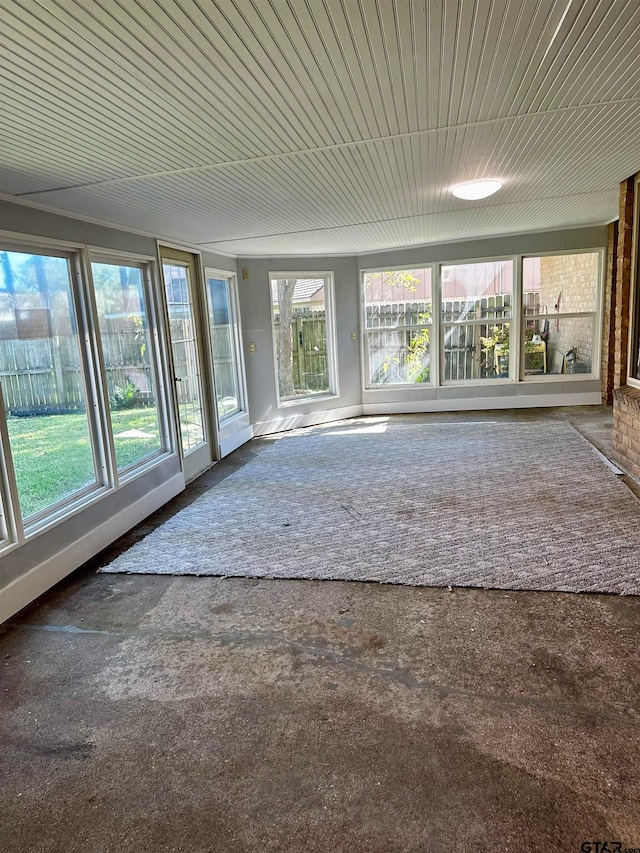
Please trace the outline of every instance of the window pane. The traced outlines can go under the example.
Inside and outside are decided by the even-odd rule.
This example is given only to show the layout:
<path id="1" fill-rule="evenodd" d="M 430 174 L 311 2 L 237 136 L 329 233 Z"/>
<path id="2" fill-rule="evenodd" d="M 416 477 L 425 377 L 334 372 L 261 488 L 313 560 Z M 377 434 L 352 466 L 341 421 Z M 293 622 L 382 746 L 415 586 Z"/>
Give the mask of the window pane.
<path id="1" fill-rule="evenodd" d="M 443 377 L 445 381 L 478 379 L 507 378 L 509 371 L 509 323 L 497 324 L 460 324 L 443 326 L 444 346 L 444 360 Z"/>
<path id="2" fill-rule="evenodd" d="M 430 379 L 430 363 L 431 327 L 421 329 L 407 330 L 393 330 L 381 329 L 368 331 L 367 336 L 369 359 L 369 380 L 371 385 L 429 383 Z"/>
<path id="3" fill-rule="evenodd" d="M 524 359 L 526 376 L 541 374 L 583 374 L 592 372 L 593 358 L 593 344 L 594 314 L 581 317 L 552 317 L 528 318 L 525 326 Z"/>
<path id="4" fill-rule="evenodd" d="M 162 449 L 157 404 L 155 395 L 152 358 L 153 348 L 143 284 L 142 270 L 138 267 L 104 263 L 92 263 L 92 270 L 99 320 L 99 325 L 108 390 L 117 466 L 121 470 Z"/>
<path id="5" fill-rule="evenodd" d="M 511 315 L 511 298 L 513 291 L 513 261 L 496 261 L 470 264 L 445 265 L 441 267 L 442 306 L 442 319 L 444 323 L 461 322 L 473 319 L 484 319 L 501 320 Z"/>
<path id="6" fill-rule="evenodd" d="M 279 399 L 284 400 L 300 399 L 310 395 L 332 392 L 329 368 L 329 359 L 327 330 L 326 289 L 329 283 L 325 278 L 282 278 L 271 280 L 274 331 L 277 355 Z"/>
<path id="7" fill-rule="evenodd" d="M 1 252 L 0 257 L 0 368 L 8 428 L 23 519 L 46 509 L 96 482 L 96 476 L 86 404 L 85 390 L 68 260 L 64 258 L 14 252 Z"/>
<path id="8" fill-rule="evenodd" d="M 218 415 L 221 421 L 240 410 L 242 406 L 239 391 L 238 365 L 236 343 L 236 332 L 233 317 L 231 298 L 231 281 L 207 276 L 207 282 L 209 301 L 209 318 L 213 356 Z"/>
<path id="9" fill-rule="evenodd" d="M 523 258 L 523 306 L 525 314 L 545 314 L 594 312 L 596 308 L 596 298 L 599 262 L 599 253 L 589 253 Z"/>
<path id="10" fill-rule="evenodd" d="M 432 286 L 431 269 L 422 269 L 386 271 L 365 274 L 363 278 L 367 328 L 409 325 L 421 325 L 430 323 L 432 318 Z"/>
<path id="11" fill-rule="evenodd" d="M 193 318 L 188 268 L 180 264 L 164 263 L 163 269 L 176 387 L 183 453 L 188 452 L 204 442 L 205 438 L 201 398 L 201 387 L 198 356 Z"/>

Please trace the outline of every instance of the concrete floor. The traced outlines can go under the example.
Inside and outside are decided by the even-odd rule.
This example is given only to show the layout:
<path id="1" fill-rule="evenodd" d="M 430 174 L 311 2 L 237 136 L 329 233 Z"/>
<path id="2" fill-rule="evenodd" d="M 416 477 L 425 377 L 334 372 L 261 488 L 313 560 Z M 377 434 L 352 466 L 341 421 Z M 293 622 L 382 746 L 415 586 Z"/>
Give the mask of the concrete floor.
<path id="1" fill-rule="evenodd" d="M 620 842 L 622 850 L 640 846 L 640 666 L 640 599 L 594 595 L 413 588 L 334 582 L 97 575 L 96 568 L 270 444 L 271 438 L 251 442 L 195 482 L 176 500 L 0 629 L 0 849 L 13 853 L 130 853 L 176 851 L 354 853 L 597 850 L 584 842 Z M 592 408 L 406 416 L 409 420 L 567 419 L 605 453 L 610 452 L 611 410 Z"/>

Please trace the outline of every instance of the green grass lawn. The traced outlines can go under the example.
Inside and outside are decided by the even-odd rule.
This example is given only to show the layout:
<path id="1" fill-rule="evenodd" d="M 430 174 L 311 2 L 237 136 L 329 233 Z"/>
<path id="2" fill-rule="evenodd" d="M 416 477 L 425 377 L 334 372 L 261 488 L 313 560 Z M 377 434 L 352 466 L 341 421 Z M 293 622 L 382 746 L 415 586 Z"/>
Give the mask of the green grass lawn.
<path id="1" fill-rule="evenodd" d="M 23 519 L 96 481 L 86 414 L 74 414 L 25 417 L 9 417 L 7 421 Z M 111 412 L 118 467 L 122 468 L 161 448 L 156 410 L 148 407 Z M 152 437 L 117 437 L 118 433 L 137 430 L 148 434 Z"/>

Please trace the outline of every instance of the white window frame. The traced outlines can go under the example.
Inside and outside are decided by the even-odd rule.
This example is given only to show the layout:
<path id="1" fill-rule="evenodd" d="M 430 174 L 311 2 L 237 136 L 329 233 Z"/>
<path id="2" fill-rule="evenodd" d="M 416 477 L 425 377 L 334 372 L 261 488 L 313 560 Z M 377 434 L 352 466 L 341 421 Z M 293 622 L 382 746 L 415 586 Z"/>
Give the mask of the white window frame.
<path id="1" fill-rule="evenodd" d="M 2 517 L 0 524 L 0 554 L 3 555 L 21 545 L 26 540 L 19 505 L 19 498 L 10 447 L 10 442 L 1 385 L 0 386 L 0 509 Z"/>
<path id="2" fill-rule="evenodd" d="M 361 363 L 363 367 L 363 391 L 402 390 L 420 388 L 433 388 L 437 386 L 439 373 L 439 348 L 437 344 L 439 337 L 436 313 L 436 280 L 437 274 L 436 265 L 431 263 L 409 265 L 405 264 L 363 269 L 360 270 L 360 319 L 362 332 L 360 336 L 361 342 Z M 428 382 L 413 383 L 407 382 L 372 383 L 370 372 L 369 345 L 368 333 L 381 327 L 367 327 L 367 309 L 365 276 L 379 273 L 417 270 L 429 270 L 431 274 L 432 302 L 432 319 L 430 323 L 383 327 L 388 331 L 417 331 L 425 329 L 430 329 L 431 333 L 429 356 L 430 377 Z"/>
<path id="3" fill-rule="evenodd" d="M 601 374 L 601 360 L 603 303 L 604 291 L 603 282 L 605 251 L 601 246 L 597 248 L 571 249 L 549 252 L 537 252 L 518 255 L 520 305 L 519 310 L 520 327 L 519 344 L 519 355 L 516 360 L 519 365 L 519 381 L 530 385 L 543 382 L 572 382 L 599 379 Z M 554 320 L 592 318 L 592 338 L 593 342 L 592 369 L 590 373 L 525 375 L 525 352 L 524 348 L 525 318 L 522 312 L 522 295 L 523 265 L 525 258 L 564 257 L 596 253 L 598 257 L 594 298 L 594 310 L 587 312 L 561 312 L 526 316 L 526 320 Z"/>
<path id="4" fill-rule="evenodd" d="M 155 257 L 89 247 L 87 277 L 89 283 L 92 324 L 96 336 L 100 373 L 100 393 L 104 407 L 103 428 L 105 445 L 108 449 L 110 478 L 115 488 L 142 475 L 168 457 L 177 454 L 175 438 L 171 429 L 170 404 L 167 393 L 169 384 L 165 377 L 169 376 L 165 337 L 160 332 L 159 277 Z M 151 373 L 159 427 L 161 446 L 158 450 L 144 456 L 119 470 L 117 464 L 106 376 L 100 332 L 100 326 L 92 272 L 92 263 L 128 266 L 140 269 L 151 340 Z"/>
<path id="5" fill-rule="evenodd" d="M 166 375 L 172 377 L 172 392 L 175 396 L 174 420 L 177 444 L 184 467 L 184 459 L 215 442 L 215 419 L 211 421 L 208 410 L 209 398 L 208 376 L 205 372 L 207 368 L 206 360 L 210 357 L 207 348 L 209 339 L 208 330 L 202 326 L 206 321 L 202 299 L 202 293 L 204 270 L 201 253 L 193 249 L 158 241 L 159 277 L 162 288 L 162 314 L 166 329 L 166 336 L 170 369 Z M 174 249 L 193 256 L 195 276 L 187 275 L 190 305 L 194 327 L 194 344 L 195 356 L 199 371 L 199 389 L 201 394 L 202 428 L 202 440 L 185 451 L 182 442 L 180 413 L 176 387 L 176 376 L 170 330 L 170 318 L 163 267 L 166 265 L 182 267 L 190 270 L 190 263 L 174 258 L 163 259 L 162 251 L 166 249 L 170 251 Z"/>
<path id="6" fill-rule="evenodd" d="M 438 375 L 439 386 L 448 388 L 472 386 L 477 387 L 503 387 L 518 381 L 518 357 L 513 357 L 514 345 L 520 338 L 520 292 L 518 272 L 519 267 L 517 256 L 513 255 L 457 260 L 447 260 L 437 264 L 436 286 L 437 296 L 438 350 L 441 368 Z M 444 328 L 460 326 L 491 326 L 491 318 L 469 319 L 462 321 L 443 323 L 442 318 L 442 268 L 480 264 L 511 262 L 513 266 L 513 289 L 511 295 L 511 315 L 495 323 L 508 323 L 510 327 L 509 340 L 509 375 L 503 379 L 498 377 L 471 379 L 455 379 L 445 380 L 443 376 L 445 362 L 444 357 Z"/>
<path id="7" fill-rule="evenodd" d="M 365 268 L 360 269 L 360 326 L 361 358 L 363 366 L 362 391 L 378 393 L 388 390 L 400 391 L 438 388 L 475 387 L 491 388 L 516 384 L 532 385 L 543 382 L 582 382 L 600 379 L 601 366 L 599 355 L 602 344 L 603 289 L 605 250 L 601 247 L 566 249 L 556 251 L 460 259 L 448 259 L 444 261 Z M 593 317 L 593 348 L 592 371 L 587 374 L 546 374 L 524 376 L 525 362 L 524 343 L 525 325 L 522 310 L 523 299 L 522 282 L 523 259 L 550 256 L 565 256 L 583 254 L 598 254 L 598 264 L 594 311 L 540 315 L 541 319 L 584 317 Z M 444 363 L 444 337 L 443 328 L 458 324 L 442 322 L 442 267 L 496 262 L 511 262 L 513 266 L 513 287 L 510 317 L 504 321 L 510 323 L 509 348 L 509 375 L 503 379 L 499 378 L 444 380 L 442 374 Z M 386 271 L 432 268 L 432 295 L 433 301 L 431 362 L 430 383 L 390 383 L 377 385 L 371 384 L 369 373 L 366 310 L 364 275 Z M 636 223 L 635 272 L 640 272 L 640 237 L 637 233 L 640 223 Z M 638 285 L 638 304 L 636 308 L 638 342 L 640 343 L 640 285 Z M 458 325 L 487 325 L 487 319 L 467 319 Z M 629 379 L 629 383 L 640 389 L 640 379 Z M 539 315 L 527 315 L 527 319 L 536 319 Z M 630 342 L 630 360 L 633 344 Z M 412 329 L 408 326 L 400 329 Z"/>
<path id="8" fill-rule="evenodd" d="M 334 282 L 334 271 L 275 271 L 268 272 L 268 281 L 269 307 L 271 318 L 270 322 L 272 341 L 275 387 L 275 393 L 278 408 L 286 408 L 313 403 L 319 400 L 335 399 L 340 397 L 338 376 Z M 326 336 L 327 340 L 327 360 L 329 391 L 312 392 L 294 399 L 289 398 L 281 399 L 279 391 L 279 382 L 277 348 L 274 318 L 272 292 L 272 280 L 283 278 L 310 279 L 324 279 Z"/>
<path id="9" fill-rule="evenodd" d="M 211 338 L 210 318 L 211 306 L 208 279 L 212 278 L 226 281 L 228 287 L 230 311 L 230 318 L 233 340 L 233 349 L 235 356 L 236 377 L 238 388 L 238 405 L 236 409 L 222 416 L 218 416 L 218 422 L 221 427 L 226 426 L 234 420 L 248 412 L 248 407 L 246 397 L 246 374 L 243 353 L 238 294 L 237 277 L 234 273 L 205 266 L 204 277 L 206 295 L 207 317 L 207 325 L 211 355 L 214 397 L 214 403 L 217 407 L 216 381 L 215 366 L 213 358 L 213 342 Z"/>
<path id="10" fill-rule="evenodd" d="M 26 518 L 22 516 L 4 408 L 4 402 L 0 416 L 2 437 L 6 442 L 0 463 L 3 498 L 6 502 L 7 526 L 14 538 L 7 545 L 13 546 L 20 545 L 66 520 L 102 498 L 113 486 L 107 449 L 105 445 L 101 419 L 103 415 L 102 402 L 96 392 L 99 374 L 99 363 L 88 304 L 87 251 L 85 245 L 0 232 L 0 251 L 14 252 L 66 258 L 68 262 L 72 302 L 77 330 L 80 364 L 95 475 L 95 481 Z M 0 547 L 3 554 L 7 548 Z"/>

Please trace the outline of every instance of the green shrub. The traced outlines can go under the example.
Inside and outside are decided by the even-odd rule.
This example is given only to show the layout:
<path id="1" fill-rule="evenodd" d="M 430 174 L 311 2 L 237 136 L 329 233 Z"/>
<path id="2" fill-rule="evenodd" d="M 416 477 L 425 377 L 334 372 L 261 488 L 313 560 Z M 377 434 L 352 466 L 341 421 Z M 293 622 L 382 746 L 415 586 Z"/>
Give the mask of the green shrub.
<path id="1" fill-rule="evenodd" d="M 128 379 L 123 386 L 115 386 L 112 393 L 109 397 L 111 409 L 116 411 L 135 408 L 141 405 L 142 400 L 142 396 L 136 385 Z"/>

